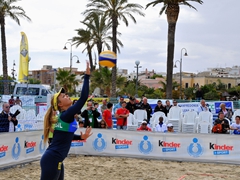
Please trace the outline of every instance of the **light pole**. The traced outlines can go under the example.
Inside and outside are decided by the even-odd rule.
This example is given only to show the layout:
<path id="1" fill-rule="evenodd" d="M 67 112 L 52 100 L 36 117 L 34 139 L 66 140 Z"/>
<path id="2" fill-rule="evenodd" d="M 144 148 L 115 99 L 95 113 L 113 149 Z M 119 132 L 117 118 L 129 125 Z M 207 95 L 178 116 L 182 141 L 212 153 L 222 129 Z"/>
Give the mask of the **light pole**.
<path id="1" fill-rule="evenodd" d="M 15 80 L 15 71 L 17 70 L 14 69 L 15 65 L 16 67 L 15 60 L 13 60 L 13 68 L 11 70 L 12 70 L 12 74 L 11 72 L 13 80 Z"/>
<path id="2" fill-rule="evenodd" d="M 140 61 L 136 60 L 138 61 L 135 61 L 135 63 L 136 67 L 135 65 L 136 71 L 136 92 L 135 97 L 138 97 L 138 85 L 137 87 L 138 79 L 138 69 L 142 67 L 140 65 L 139 67 Z"/>
<path id="3" fill-rule="evenodd" d="M 182 54 L 183 56 L 182 51 L 185 50 L 184 56 L 188 56 L 186 48 L 182 48 L 181 51 L 181 55 L 180 60 L 176 60 L 175 63 L 174 68 L 177 68 L 176 63 L 177 62 L 181 63 L 180 64 L 180 99 L 182 99 Z"/>
<path id="4" fill-rule="evenodd" d="M 67 50 L 67 49 L 66 45 L 69 44 L 70 44 L 70 73 L 72 69 L 72 56 L 73 58 L 72 53 L 72 43 L 70 42 L 66 42 L 64 47 L 63 50 Z"/>

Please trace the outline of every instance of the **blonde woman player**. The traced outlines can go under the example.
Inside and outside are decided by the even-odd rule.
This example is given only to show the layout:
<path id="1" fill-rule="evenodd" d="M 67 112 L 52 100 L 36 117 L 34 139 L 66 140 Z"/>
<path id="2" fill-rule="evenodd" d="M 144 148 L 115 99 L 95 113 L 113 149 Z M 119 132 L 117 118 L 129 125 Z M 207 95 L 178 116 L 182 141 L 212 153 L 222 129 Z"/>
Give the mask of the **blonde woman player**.
<path id="1" fill-rule="evenodd" d="M 67 157 L 70 147 L 72 139 L 73 140 L 87 139 L 91 134 L 91 128 L 86 128 L 85 134 L 77 135 L 73 133 L 78 129 L 78 125 L 74 117 L 75 114 L 82 108 L 86 101 L 88 97 L 89 91 L 89 79 L 90 73 L 89 62 L 87 62 L 87 66 L 86 71 L 84 78 L 84 82 L 80 98 L 78 100 L 73 106 L 72 101 L 69 96 L 65 92 L 65 91 L 62 87 L 59 92 L 55 94 L 52 99 L 51 104 L 45 116 L 44 121 L 44 142 L 47 143 L 49 131 L 52 125 L 51 123 L 52 115 L 52 110 L 60 112 L 57 118 L 57 121 L 55 125 L 53 138 L 51 143 L 43 155 L 40 162 L 41 168 L 41 180 L 64 180 L 64 171 L 63 160 Z"/>

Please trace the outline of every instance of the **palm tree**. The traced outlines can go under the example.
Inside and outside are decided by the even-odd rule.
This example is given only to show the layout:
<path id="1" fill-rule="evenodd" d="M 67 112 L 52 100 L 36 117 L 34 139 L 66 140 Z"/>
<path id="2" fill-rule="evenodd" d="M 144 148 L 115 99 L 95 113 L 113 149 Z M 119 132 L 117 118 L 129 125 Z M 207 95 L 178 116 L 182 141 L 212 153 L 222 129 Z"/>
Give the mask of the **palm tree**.
<path id="1" fill-rule="evenodd" d="M 99 16 L 98 14 L 94 13 L 91 14 L 85 18 L 85 19 L 82 23 L 87 26 L 87 27 L 91 33 L 91 37 L 93 42 L 97 47 L 98 54 L 100 54 L 101 53 L 103 49 L 103 45 L 107 47 L 107 49 L 110 49 L 110 45 L 106 42 L 110 41 L 109 33 L 110 33 L 109 31 L 111 27 L 110 23 L 106 23 L 106 16 L 102 15 Z"/>
<path id="2" fill-rule="evenodd" d="M 128 26 L 128 21 L 126 16 L 130 17 L 133 21 L 135 23 L 136 23 L 136 19 L 134 17 L 131 13 L 136 13 L 144 17 L 144 13 L 140 11 L 143 7 L 139 4 L 128 3 L 128 0 L 88 0 L 90 1 L 87 5 L 88 9 L 83 14 L 88 16 L 92 13 L 103 14 L 107 17 L 109 18 L 109 22 L 111 23 L 112 27 L 112 49 L 117 55 L 117 28 L 119 24 L 119 20 L 121 20 L 126 24 L 124 25 Z M 116 70 L 116 66 L 112 68 L 112 97 L 116 97 Z"/>
<path id="3" fill-rule="evenodd" d="M 75 88 L 78 84 L 78 81 L 76 79 L 76 75 L 67 70 L 61 69 L 59 68 L 56 74 L 56 80 L 60 81 L 59 82 L 59 85 L 63 87 L 67 93 L 74 93 L 75 89 Z"/>
<path id="4" fill-rule="evenodd" d="M 32 20 L 26 15 L 24 10 L 23 8 L 19 6 L 16 6 L 13 4 L 21 0 L 0 0 L 0 17 L 1 35 L 2 54 L 3 76 L 4 84 L 4 94 L 9 94 L 8 81 L 7 83 L 8 77 L 7 52 L 6 43 L 5 24 L 5 19 L 6 17 L 10 17 L 12 19 L 19 25 L 20 25 L 20 21 L 19 18 L 25 18 L 30 21 Z"/>
<path id="5" fill-rule="evenodd" d="M 87 50 L 88 58 L 89 56 L 90 67 L 91 73 L 94 70 L 92 54 L 92 49 L 94 44 L 93 44 L 91 32 L 89 29 L 85 29 L 79 28 L 81 29 L 76 29 L 78 36 L 75 36 L 70 40 L 74 43 L 72 44 L 77 46 L 75 47 L 77 47 L 82 44 L 85 44 L 86 46 L 86 48 L 81 52 L 85 52 L 83 51 Z"/>
<path id="6" fill-rule="evenodd" d="M 200 4 L 204 3 L 203 2 L 202 0 L 156 0 L 152 2 L 151 2 L 146 5 L 146 9 L 147 8 L 152 5 L 153 7 L 158 4 L 163 3 L 163 6 L 159 13 L 161 16 L 164 11 L 167 16 L 168 26 L 168 37 L 167 56 L 167 83 L 166 94 L 166 98 L 172 98 L 172 84 L 173 64 L 174 55 L 175 37 L 175 31 L 176 25 L 178 18 L 180 8 L 179 5 L 185 5 L 196 10 L 197 9 L 190 4 L 186 1 L 194 1 Z"/>

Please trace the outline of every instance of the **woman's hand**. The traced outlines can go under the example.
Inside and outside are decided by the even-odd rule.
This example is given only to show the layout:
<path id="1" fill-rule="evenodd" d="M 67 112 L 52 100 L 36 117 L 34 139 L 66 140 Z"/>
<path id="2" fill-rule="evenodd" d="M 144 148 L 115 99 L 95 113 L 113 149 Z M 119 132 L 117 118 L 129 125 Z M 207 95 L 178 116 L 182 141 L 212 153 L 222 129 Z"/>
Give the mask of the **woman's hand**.
<path id="1" fill-rule="evenodd" d="M 89 61 L 86 61 L 87 67 L 86 65 L 86 70 L 85 74 L 90 75 L 90 66 Z"/>
<path id="2" fill-rule="evenodd" d="M 91 132 L 92 128 L 93 127 L 87 127 L 84 134 L 81 132 L 80 131 L 81 139 L 83 139 L 84 140 L 91 136 L 93 133 Z"/>

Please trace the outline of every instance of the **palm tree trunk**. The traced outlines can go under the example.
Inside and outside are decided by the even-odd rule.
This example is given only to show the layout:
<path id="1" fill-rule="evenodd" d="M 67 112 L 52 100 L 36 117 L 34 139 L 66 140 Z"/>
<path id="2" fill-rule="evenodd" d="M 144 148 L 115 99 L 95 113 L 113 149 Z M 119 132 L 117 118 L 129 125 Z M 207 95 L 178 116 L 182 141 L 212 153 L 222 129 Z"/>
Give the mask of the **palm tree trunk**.
<path id="1" fill-rule="evenodd" d="M 4 17 L 0 17 L 1 33 L 1 37 L 2 53 L 2 60 L 3 72 L 4 90 L 4 94 L 7 95 L 9 94 L 8 83 L 8 75 L 7 58 L 7 52 L 6 45 L 5 28 L 5 21 Z"/>
<path id="2" fill-rule="evenodd" d="M 92 73 L 94 69 L 93 64 L 93 60 L 92 56 L 91 49 L 90 47 L 87 47 L 89 59 L 90 65 L 90 70 Z"/>
<path id="3" fill-rule="evenodd" d="M 169 4 L 166 11 L 168 23 L 168 38 L 167 57 L 167 78 L 166 83 L 167 81 L 166 92 L 166 97 L 167 99 L 171 99 L 172 97 L 172 83 L 173 69 L 174 53 L 175 39 L 175 35 L 176 23 L 178 18 L 179 10 L 179 5 L 177 4 Z"/>
<path id="4" fill-rule="evenodd" d="M 113 52 L 115 52 L 117 56 L 117 28 L 118 24 L 117 17 L 115 16 L 113 16 L 112 21 L 112 27 L 113 39 L 112 44 Z M 117 63 L 116 66 L 115 65 L 112 69 L 112 92 L 111 97 L 116 97 L 116 75 L 117 71 L 116 73 Z"/>

